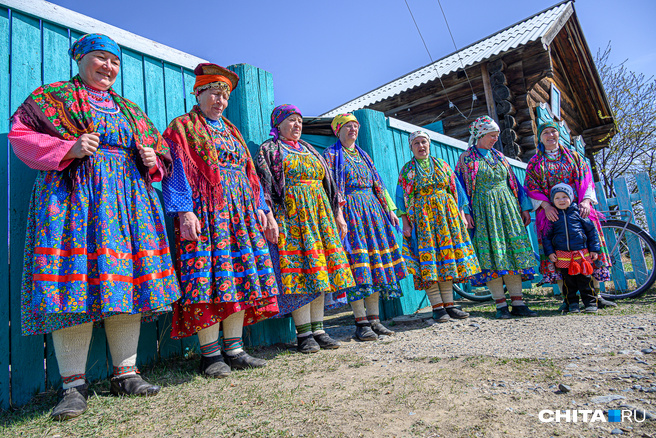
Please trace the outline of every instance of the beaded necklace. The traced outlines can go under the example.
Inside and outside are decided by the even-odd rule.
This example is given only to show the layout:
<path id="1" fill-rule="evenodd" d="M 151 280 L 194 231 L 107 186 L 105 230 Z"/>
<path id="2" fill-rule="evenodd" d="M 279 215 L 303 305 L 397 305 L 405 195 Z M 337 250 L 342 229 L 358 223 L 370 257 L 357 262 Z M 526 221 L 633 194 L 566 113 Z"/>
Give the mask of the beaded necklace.
<path id="1" fill-rule="evenodd" d="M 87 92 L 89 102 L 93 109 L 106 114 L 115 114 L 119 112 L 120 108 L 116 104 L 112 98 L 108 91 L 104 91 L 96 90 L 85 85 L 83 86 Z"/>
<path id="2" fill-rule="evenodd" d="M 357 176 L 361 178 L 361 180 L 366 180 L 369 175 L 368 167 L 364 166 L 363 167 L 364 161 L 360 155 L 359 151 L 354 147 L 350 149 L 343 146 L 342 149 L 345 152 L 344 155 L 350 163 Z"/>
<path id="3" fill-rule="evenodd" d="M 283 140 L 281 138 L 281 144 L 283 148 L 284 149 L 290 153 L 301 155 L 308 155 L 311 153 L 303 145 L 297 142 L 295 142 L 291 145 L 287 143 Z"/>
<path id="4" fill-rule="evenodd" d="M 220 144 L 224 146 L 226 150 L 232 153 L 236 152 L 236 146 L 234 142 L 227 131 L 226 127 L 222 119 L 214 120 L 206 118 L 208 126 L 214 140 L 219 142 Z"/>
<path id="5" fill-rule="evenodd" d="M 425 170 L 419 161 L 415 158 L 416 165 L 417 171 L 418 176 L 429 179 L 433 179 L 432 178 L 435 172 L 435 169 L 433 160 L 429 158 L 426 159 L 429 160 L 429 170 L 427 171 Z"/>
<path id="6" fill-rule="evenodd" d="M 478 154 L 483 158 L 486 163 L 492 167 L 495 167 L 499 162 L 499 161 L 495 153 L 490 149 L 485 155 L 479 151 L 477 147 Z M 492 158 L 491 160 L 486 156 L 491 156 Z"/>

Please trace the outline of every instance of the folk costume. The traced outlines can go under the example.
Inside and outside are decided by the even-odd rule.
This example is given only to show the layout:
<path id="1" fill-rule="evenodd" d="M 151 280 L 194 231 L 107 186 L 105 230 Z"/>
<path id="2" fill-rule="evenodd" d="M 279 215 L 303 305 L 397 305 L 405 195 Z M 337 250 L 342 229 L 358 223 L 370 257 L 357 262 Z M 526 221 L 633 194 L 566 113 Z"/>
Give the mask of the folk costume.
<path id="1" fill-rule="evenodd" d="M 469 208 L 475 224 L 472 240 L 481 270 L 472 280 L 473 285 L 487 285 L 496 301 L 498 318 L 507 319 L 512 314 L 518 316 L 537 316 L 523 302 L 522 277 L 526 279 L 532 278 L 536 264 L 534 253 L 527 231 L 522 221 L 520 211 L 531 211 L 530 202 L 506 158 L 496 149 L 485 149 L 477 147 L 477 142 L 488 133 L 499 132 L 499 126 L 488 116 L 483 116 L 474 121 L 469 128 L 470 136 L 468 149 L 461 154 L 456 168 L 456 172 L 466 192 L 469 202 Z M 504 282 L 509 291 L 513 311 L 509 313 L 503 287 Z"/>
<path id="2" fill-rule="evenodd" d="M 272 253 L 279 255 L 279 283 L 281 291 L 279 303 L 282 316 L 291 312 L 296 327 L 298 340 L 298 351 L 305 353 L 316 352 L 321 348 L 339 348 L 339 343 L 328 336 L 323 329 L 324 303 L 337 300 L 341 304 L 346 304 L 344 291 L 355 287 L 348 260 L 341 241 L 334 216 L 344 203 L 325 161 L 310 144 L 302 140 L 292 141 L 281 136 L 278 127 L 284 120 L 293 115 L 302 115 L 294 105 L 281 105 L 274 109 L 271 116 L 272 138 L 261 145 L 257 161 L 257 169 L 262 182 L 266 201 L 272 209 L 279 226 L 278 245 L 271 245 Z"/>
<path id="3" fill-rule="evenodd" d="M 480 271 L 474 250 L 460 213 L 467 200 L 450 166 L 443 160 L 430 157 L 423 159 L 414 158 L 404 165 L 400 172 L 396 194 L 400 215 L 404 215 L 412 228 L 412 237 L 404 236 L 403 252 L 409 271 L 413 275 L 415 290 L 425 290 L 433 309 L 433 318 L 438 322 L 446 322 L 452 318 L 461 319 L 467 318 L 469 314 L 454 307 L 453 283 L 465 282 Z M 415 139 L 423 137 L 430 143 L 430 137 L 426 132 L 418 131 L 411 134 L 409 138 L 410 148 Z"/>
<path id="4" fill-rule="evenodd" d="M 172 120 L 164 134 L 167 144 L 162 149 L 170 149 L 173 160 L 173 172 L 163 182 L 163 192 L 167 214 L 178 216 L 175 220 L 178 271 L 183 297 L 173 305 L 172 337 L 178 339 L 198 334 L 202 356 L 201 373 L 211 377 L 224 377 L 233 369 L 265 366 L 265 361 L 251 357 L 243 349 L 242 331 L 244 325 L 251 325 L 278 313 L 277 300 L 278 290 L 268 249 L 257 215 L 257 209 L 269 210 L 261 201 L 261 188 L 250 153 L 238 129 L 223 116 L 216 120 L 209 119 L 197 104 L 190 112 Z M 194 91 L 197 97 L 202 93 L 217 90 L 228 95 L 237 85 L 239 79 L 236 74 L 214 64 L 201 64 L 195 69 L 196 79 Z M 200 222 L 199 241 L 184 240 L 181 235 L 181 218 L 187 212 L 192 212 Z M 219 342 L 220 321 L 223 329 L 223 342 Z M 221 349 L 230 367 L 223 362 Z"/>
<path id="5" fill-rule="evenodd" d="M 110 392 L 117 395 L 155 395 L 160 387 L 145 382 L 137 373 L 136 357 L 142 317 L 170 310 L 169 304 L 179 298 L 180 292 L 172 263 L 162 210 L 151 184 L 166 175 L 170 158 L 167 154 L 159 154 L 159 166 L 147 169 L 137 149 L 160 147 L 163 139 L 148 118 L 137 105 L 115 93 L 110 86 L 106 91 L 90 88 L 80 74 L 66 81 L 45 85 L 36 89 L 14 113 L 9 137 L 16 155 L 31 168 L 39 170 L 34 185 L 28 214 L 21 299 L 22 335 L 52 333 L 55 352 L 63 382 L 59 403 L 51 415 L 58 421 L 74 417 L 86 411 L 87 387 L 85 371 L 93 323 L 103 321 L 114 366 Z M 120 60 L 120 48 L 108 36 L 87 33 L 74 43 L 68 54 L 79 63 L 93 62 L 101 56 L 111 60 Z M 68 155 L 83 134 L 98 133 L 99 145 L 91 156 L 69 159 Z"/>
<path id="6" fill-rule="evenodd" d="M 375 340 L 380 335 L 390 335 L 394 333 L 381 324 L 379 314 L 379 298 L 388 299 L 402 297 L 399 281 L 407 276 L 407 272 L 400 248 L 396 242 L 389 214 L 396 209 L 370 157 L 355 142 L 348 148 L 339 139 L 339 132 L 343 125 L 350 122 L 359 123 L 351 113 L 336 116 L 332 122 L 333 133 L 338 137 L 338 141 L 324 151 L 324 156 L 340 194 L 345 197 L 344 216 L 348 226 L 348 233 L 344 243 L 356 286 L 346 290 L 348 300 L 353 310 L 356 324 L 356 338 L 363 340 Z"/>

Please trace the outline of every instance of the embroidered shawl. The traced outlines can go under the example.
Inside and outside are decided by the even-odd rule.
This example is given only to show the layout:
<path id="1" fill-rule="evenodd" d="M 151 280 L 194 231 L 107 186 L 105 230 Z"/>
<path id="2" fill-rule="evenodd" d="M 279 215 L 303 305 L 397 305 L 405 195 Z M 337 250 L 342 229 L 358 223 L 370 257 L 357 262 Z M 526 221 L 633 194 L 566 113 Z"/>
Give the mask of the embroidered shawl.
<path id="1" fill-rule="evenodd" d="M 168 142 L 161 148 L 168 153 L 171 147 L 176 147 L 186 175 L 195 196 L 212 197 L 215 201 L 209 205 L 215 205 L 219 210 L 225 206 L 218 153 L 207 122 L 198 105 L 195 105 L 190 112 L 178 117 L 171 122 L 163 135 Z M 245 141 L 237 128 L 223 116 L 222 118 L 227 130 L 243 146 L 246 156 L 246 172 L 252 191 L 254 199 L 259 199 L 260 194 L 259 181 L 253 161 Z"/>
<path id="2" fill-rule="evenodd" d="M 74 140 L 86 133 L 92 133 L 96 131 L 93 121 L 91 108 L 88 102 L 88 94 L 78 74 L 68 81 L 57 82 L 39 87 L 21 104 L 12 117 L 20 119 L 22 123 L 36 132 L 50 135 L 65 140 Z M 170 154 L 160 151 L 160 146 L 164 143 L 162 137 L 145 113 L 134 103 L 120 96 L 110 88 L 109 93 L 130 125 L 137 146 L 155 148 L 165 167 L 162 171 L 164 177 L 171 164 Z M 75 159 L 64 171 L 64 179 L 72 189 L 79 180 L 80 176 L 78 169 L 88 173 L 87 165 L 89 157 Z M 152 182 L 148 169 L 143 163 L 138 153 L 136 159 L 137 166 L 149 189 Z"/>
<path id="3" fill-rule="evenodd" d="M 275 204 L 284 205 L 285 189 L 285 179 L 283 163 L 282 144 L 282 139 L 274 141 L 271 138 L 261 145 L 256 161 L 257 171 L 263 186 L 265 200 L 270 205 Z M 328 198 L 334 213 L 343 205 L 344 201 L 343 195 L 339 191 L 324 158 L 308 143 L 303 140 L 298 140 L 299 144 L 303 145 L 323 166 L 325 175 L 323 181 L 323 186 Z"/>
<path id="4" fill-rule="evenodd" d="M 544 152 L 540 151 L 535 156 L 530 159 L 526 170 L 525 185 L 528 195 L 532 198 L 537 200 L 550 202 L 550 192 L 548 171 L 546 166 L 547 158 Z M 559 144 L 560 154 L 576 171 L 575 189 L 579 202 L 584 199 L 586 191 L 590 188 L 594 189 L 594 185 L 591 172 L 588 165 L 582 157 L 575 151 L 571 151 Z M 543 208 L 539 208 L 536 212 L 536 228 L 538 236 L 543 237 L 549 230 L 551 225 L 547 218 Z M 590 219 L 594 222 L 598 222 L 605 217 L 591 206 L 590 215 Z"/>
<path id="5" fill-rule="evenodd" d="M 345 179 L 346 169 L 346 164 L 343 153 L 343 146 L 339 140 L 324 151 L 324 157 L 329 167 L 332 171 L 332 176 L 336 183 L 337 188 L 342 195 L 345 195 L 345 189 L 346 183 Z M 356 149 L 365 162 L 371 173 L 374 181 L 373 190 L 376 197 L 385 211 L 390 211 L 385 196 L 385 186 L 371 159 L 365 151 L 355 144 Z"/>
<path id="6" fill-rule="evenodd" d="M 414 207 L 415 179 L 417 172 L 417 166 L 421 165 L 414 158 L 403 166 L 400 173 L 398 183 L 403 191 L 403 198 L 406 212 L 410 212 Z M 446 175 L 448 179 L 448 191 L 453 197 L 458 206 L 458 194 L 454 172 L 448 164 L 444 160 L 430 157 L 435 167 L 436 171 L 432 178 L 437 178 L 439 172 Z"/>

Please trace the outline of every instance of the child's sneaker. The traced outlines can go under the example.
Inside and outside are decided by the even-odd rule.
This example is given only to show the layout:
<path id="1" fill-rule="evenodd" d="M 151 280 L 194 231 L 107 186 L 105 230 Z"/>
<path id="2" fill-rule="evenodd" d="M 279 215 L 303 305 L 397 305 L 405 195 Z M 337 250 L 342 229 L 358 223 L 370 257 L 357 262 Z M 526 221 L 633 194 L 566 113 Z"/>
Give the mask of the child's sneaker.
<path id="1" fill-rule="evenodd" d="M 569 305 L 569 312 L 572 313 L 580 313 L 579 303 L 572 303 L 570 304 Z"/>
<path id="2" fill-rule="evenodd" d="M 598 311 L 598 307 L 594 305 L 588 305 L 590 306 L 586 306 L 584 310 L 585 313 L 595 313 Z"/>

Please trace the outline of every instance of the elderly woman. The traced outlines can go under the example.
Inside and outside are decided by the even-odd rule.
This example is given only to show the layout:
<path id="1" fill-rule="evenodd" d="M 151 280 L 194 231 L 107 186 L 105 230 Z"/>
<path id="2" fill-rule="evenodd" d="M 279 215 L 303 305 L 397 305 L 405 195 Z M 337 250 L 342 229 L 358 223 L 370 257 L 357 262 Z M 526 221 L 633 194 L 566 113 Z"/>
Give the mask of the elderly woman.
<path id="1" fill-rule="evenodd" d="M 407 276 L 407 272 L 400 249 L 395 241 L 393 226 L 398 228 L 399 220 L 394 211 L 396 209 L 370 157 L 356 143 L 360 126 L 354 114 L 347 113 L 336 116 L 331 123 L 334 134 L 338 137 L 338 141 L 324 151 L 324 156 L 341 195 L 345 197 L 344 214 L 348 230 L 344 245 L 347 252 L 353 276 L 357 285 L 346 292 L 354 314 L 356 326 L 355 338 L 362 341 L 372 341 L 378 339 L 378 335 L 391 335 L 395 333 L 381 324 L 379 316 L 379 298 L 389 299 L 403 296 L 398 282 Z"/>
<path id="2" fill-rule="evenodd" d="M 525 179 L 525 186 L 536 213 L 536 228 L 541 251 L 540 271 L 546 283 L 557 283 L 562 291 L 563 287 L 562 275 L 546 257 L 542 248 L 542 241 L 550 227 L 550 222 L 555 222 L 558 217 L 557 209 L 550 203 L 550 193 L 552 188 L 559 183 L 569 184 L 573 191 L 576 199 L 571 202 L 578 200 L 581 217 L 589 217 L 594 224 L 599 235 L 601 248 L 592 273 L 595 290 L 599 306 L 616 306 L 616 304 L 602 299 L 599 295 L 599 282 L 610 280 L 610 258 L 601 227 L 600 220 L 604 217 L 592 207 L 597 201 L 594 186 L 590 169 L 587 163 L 576 151 L 572 151 L 560 145 L 558 125 L 552 121 L 541 124 L 538 128 L 538 153 L 529 161 Z"/>
<path id="3" fill-rule="evenodd" d="M 281 294 L 279 300 L 281 314 L 291 313 L 296 327 L 298 343 L 297 350 L 302 353 L 315 353 L 321 348 L 334 349 L 340 345 L 323 330 L 325 295 L 356 287 L 340 238 L 346 234 L 347 227 L 342 214 L 343 200 L 328 169 L 325 161 L 310 144 L 300 139 L 302 128 L 302 116 L 299 109 L 292 105 L 281 105 L 274 109 L 271 116 L 272 138 L 261 145 L 257 161 L 258 172 L 262 181 L 266 201 L 272 208 L 279 227 L 279 231 L 271 227 L 267 228 L 268 240 L 277 242 L 279 257 Z"/>
<path id="4" fill-rule="evenodd" d="M 113 363 L 110 392 L 115 395 L 155 395 L 160 388 L 145 381 L 137 374 L 136 359 L 142 314 L 165 310 L 181 295 L 172 265 L 163 216 L 157 194 L 152 190 L 151 183 L 160 180 L 170 159 L 165 155 L 156 156 L 155 149 L 164 141 L 146 115 L 133 103 L 116 94 L 112 88 L 120 69 L 120 48 L 108 36 L 88 33 L 75 42 L 68 52 L 79 67 L 79 74 L 69 80 L 38 87 L 13 114 L 9 138 L 18 157 L 31 168 L 40 170 L 34 185 L 28 219 L 22 293 L 22 327 L 24 336 L 51 333 L 63 385 L 59 402 L 51 414 L 52 418 L 62 420 L 78 416 L 86 410 L 88 393 L 85 371 L 93 324 L 103 320 Z"/>
<path id="5" fill-rule="evenodd" d="M 189 337 L 197 332 L 201 351 L 200 372 L 207 377 L 224 378 L 233 369 L 266 366 L 265 360 L 252 357 L 244 351 L 242 337 L 243 325 L 253 324 L 277 313 L 277 289 L 271 260 L 262 227 L 276 228 L 276 223 L 261 197 L 261 187 L 248 148 L 238 129 L 222 115 L 228 104 L 229 96 L 240 80 L 236 74 L 218 65 L 207 63 L 196 66 L 194 91 L 198 104 L 188 113 L 174 119 L 164 133 L 173 158 L 173 173 L 164 180 L 163 191 L 167 214 L 176 216 L 175 223 L 178 257 L 178 267 L 183 296 L 174 306 L 171 336 L 175 338 Z M 222 324 L 223 342 L 219 343 L 219 332 Z"/>
<path id="6" fill-rule="evenodd" d="M 430 157 L 430 137 L 426 132 L 416 131 L 410 135 L 409 142 L 414 158 L 401 169 L 396 195 L 403 224 L 404 243 L 403 254 L 408 264 L 409 271 L 413 274 L 415 289 L 425 291 L 433 309 L 433 319 L 441 324 L 452 319 L 466 319 L 469 314 L 455 307 L 453 295 L 453 282 L 464 282 L 480 271 L 463 217 L 465 211 L 459 210 L 466 202 L 462 189 L 449 165 L 444 160 Z"/>
<path id="7" fill-rule="evenodd" d="M 538 316 L 523 303 L 522 276 L 533 276 L 536 263 L 532 246 L 525 227 L 530 223 L 531 204 L 508 162 L 502 153 L 493 148 L 499 136 L 499 127 L 490 117 L 484 116 L 475 120 L 470 126 L 469 148 L 460 155 L 456 170 L 469 198 L 470 211 L 466 215 L 467 225 L 473 232 L 472 240 L 482 273 L 472 279 L 472 284 L 477 285 L 487 284 L 496 303 L 497 310 L 496 317 L 502 319 L 508 319 L 512 316 Z M 504 290 L 504 282 L 509 292 L 513 310 L 509 313 Z"/>

